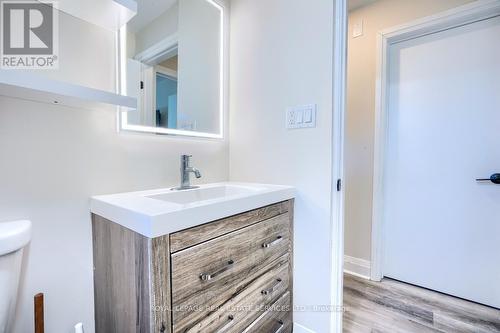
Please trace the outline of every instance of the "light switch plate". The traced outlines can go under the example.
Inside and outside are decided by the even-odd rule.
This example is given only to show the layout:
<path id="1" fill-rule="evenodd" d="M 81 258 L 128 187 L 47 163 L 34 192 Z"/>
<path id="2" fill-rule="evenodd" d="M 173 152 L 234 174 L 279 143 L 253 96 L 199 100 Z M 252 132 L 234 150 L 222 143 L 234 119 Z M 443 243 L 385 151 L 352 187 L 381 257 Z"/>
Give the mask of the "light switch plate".
<path id="1" fill-rule="evenodd" d="M 309 128 L 316 127 L 316 108 L 317 110 L 316 104 L 305 105 L 301 106 L 291 107 L 286 110 L 286 128 L 291 129 L 305 128 Z"/>
<path id="2" fill-rule="evenodd" d="M 363 36 L 363 20 L 361 20 L 353 24 L 353 38 L 355 38 Z"/>

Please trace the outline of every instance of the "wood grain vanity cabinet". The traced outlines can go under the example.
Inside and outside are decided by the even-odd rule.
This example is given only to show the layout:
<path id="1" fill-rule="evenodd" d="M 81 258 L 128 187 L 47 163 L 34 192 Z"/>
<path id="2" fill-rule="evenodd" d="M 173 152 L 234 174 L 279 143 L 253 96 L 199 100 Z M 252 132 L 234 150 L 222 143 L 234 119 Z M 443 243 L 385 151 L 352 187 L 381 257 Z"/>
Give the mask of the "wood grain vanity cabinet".
<path id="1" fill-rule="evenodd" d="M 153 239 L 145 237 L 97 215 L 92 216 L 94 269 L 95 323 L 97 333 L 127 332 L 212 333 L 254 332 L 259 333 L 283 333 L 292 331 L 292 306 L 293 200 L 288 200 Z"/>

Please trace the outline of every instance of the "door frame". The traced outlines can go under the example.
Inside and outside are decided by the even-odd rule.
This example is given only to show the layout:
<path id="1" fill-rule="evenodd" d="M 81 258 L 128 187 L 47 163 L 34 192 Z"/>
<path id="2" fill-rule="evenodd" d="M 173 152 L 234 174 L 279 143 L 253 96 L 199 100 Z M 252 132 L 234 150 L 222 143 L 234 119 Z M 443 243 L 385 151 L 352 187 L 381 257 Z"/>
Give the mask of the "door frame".
<path id="1" fill-rule="evenodd" d="M 371 242 L 371 268 L 370 279 L 379 282 L 384 276 L 383 264 L 384 224 L 384 175 L 389 114 L 388 95 L 388 86 L 389 82 L 388 71 L 388 51 L 391 45 L 400 42 L 447 30 L 495 17 L 500 15 L 500 0 L 479 0 L 478 1 L 455 8 L 441 13 L 416 20 L 406 24 L 384 30 L 378 33 L 377 40 L 376 84 L 375 119 L 374 162 L 373 187 L 372 232 Z"/>
<path id="2" fill-rule="evenodd" d="M 347 66 L 347 38 L 348 32 L 347 23 L 348 19 L 347 0 L 335 0 L 334 4 L 333 45 L 333 66 L 332 137 L 332 172 L 331 195 L 331 231 L 330 254 L 331 258 L 330 281 L 330 303 L 331 307 L 330 332 L 335 333 L 342 333 L 343 329 L 343 279 L 344 257 L 344 204 L 345 192 L 343 184 L 344 176 L 344 143 L 345 133 L 344 128 L 346 108 Z"/>

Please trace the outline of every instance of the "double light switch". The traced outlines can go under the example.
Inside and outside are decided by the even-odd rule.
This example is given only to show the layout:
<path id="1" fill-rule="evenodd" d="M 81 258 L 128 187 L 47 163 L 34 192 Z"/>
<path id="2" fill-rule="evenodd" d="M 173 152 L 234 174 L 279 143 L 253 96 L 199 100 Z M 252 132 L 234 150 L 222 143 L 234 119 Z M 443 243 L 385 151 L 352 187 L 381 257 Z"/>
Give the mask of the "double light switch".
<path id="1" fill-rule="evenodd" d="M 317 108 L 315 104 L 310 104 L 312 105 L 307 105 L 289 108 L 287 109 L 286 116 L 286 128 L 291 129 L 316 127 L 316 110 Z"/>

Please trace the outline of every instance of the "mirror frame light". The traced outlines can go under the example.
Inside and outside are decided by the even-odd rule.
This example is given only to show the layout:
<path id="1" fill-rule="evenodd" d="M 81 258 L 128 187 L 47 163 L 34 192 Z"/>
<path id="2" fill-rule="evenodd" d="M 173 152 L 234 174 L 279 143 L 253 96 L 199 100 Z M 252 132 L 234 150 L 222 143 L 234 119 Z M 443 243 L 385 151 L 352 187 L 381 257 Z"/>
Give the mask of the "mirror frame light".
<path id="1" fill-rule="evenodd" d="M 226 7 L 221 0 L 204 0 L 212 5 L 220 11 L 220 51 L 219 96 L 220 101 L 219 106 L 219 133 L 214 133 L 200 132 L 148 126 L 138 125 L 132 125 L 128 124 L 128 112 L 138 112 L 136 111 L 118 111 L 118 125 L 119 131 L 128 131 L 157 134 L 215 139 L 224 139 L 225 129 L 226 89 L 226 46 L 226 33 L 225 29 L 226 23 Z M 125 24 L 117 33 L 116 39 L 117 47 L 117 80 L 118 94 L 127 95 L 127 41 L 127 27 Z"/>

